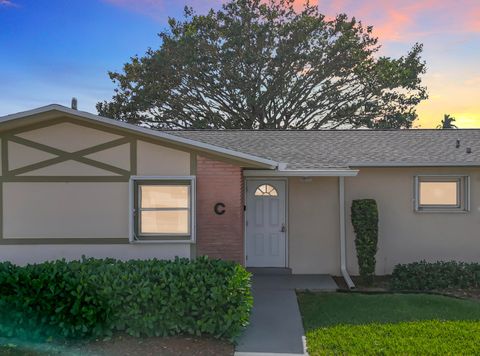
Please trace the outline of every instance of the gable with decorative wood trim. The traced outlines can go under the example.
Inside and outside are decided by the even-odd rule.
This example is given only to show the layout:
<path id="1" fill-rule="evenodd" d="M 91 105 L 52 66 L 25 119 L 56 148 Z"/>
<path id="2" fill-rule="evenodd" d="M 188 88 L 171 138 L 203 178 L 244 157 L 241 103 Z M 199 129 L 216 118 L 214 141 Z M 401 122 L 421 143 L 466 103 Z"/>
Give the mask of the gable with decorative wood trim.
<path id="1" fill-rule="evenodd" d="M 161 144 L 126 131 L 65 117 L 35 123 L 10 130 L 1 134 L 1 203 L 2 224 L 0 244 L 29 244 L 46 243 L 50 244 L 95 243 L 128 243 L 128 209 L 129 205 L 128 182 L 132 175 L 167 175 L 186 176 L 192 174 L 191 152 L 184 149 Z"/>
<path id="2" fill-rule="evenodd" d="M 136 139 L 108 132 L 101 127 L 96 128 L 73 122 L 67 118 L 45 122 L 40 126 L 26 127 L 9 132 L 2 135 L 2 173 L 5 181 L 113 181 L 128 181 L 130 175 L 136 174 Z"/>

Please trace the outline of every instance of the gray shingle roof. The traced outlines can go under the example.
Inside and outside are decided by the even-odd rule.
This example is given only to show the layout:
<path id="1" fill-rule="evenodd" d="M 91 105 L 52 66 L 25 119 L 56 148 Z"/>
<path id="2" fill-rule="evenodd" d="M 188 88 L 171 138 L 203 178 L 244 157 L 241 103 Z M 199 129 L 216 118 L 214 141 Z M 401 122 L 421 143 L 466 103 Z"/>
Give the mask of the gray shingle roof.
<path id="1" fill-rule="evenodd" d="M 480 130 L 471 129 L 469 130 L 329 130 L 305 131 L 288 131 L 214 130 L 201 130 L 167 131 L 170 134 L 277 161 L 287 163 L 287 169 L 313 169 L 378 166 L 480 166 Z M 460 140 L 460 148 L 456 148 L 456 139 Z M 466 153 L 467 147 L 471 148 L 472 153 Z"/>

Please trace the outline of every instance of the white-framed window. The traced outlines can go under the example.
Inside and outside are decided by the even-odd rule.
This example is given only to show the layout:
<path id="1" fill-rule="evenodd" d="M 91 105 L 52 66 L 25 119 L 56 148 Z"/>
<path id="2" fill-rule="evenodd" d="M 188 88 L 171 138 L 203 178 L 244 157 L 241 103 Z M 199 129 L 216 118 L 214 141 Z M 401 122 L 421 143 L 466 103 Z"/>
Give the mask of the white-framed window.
<path id="1" fill-rule="evenodd" d="M 130 178 L 130 242 L 191 242 L 195 240 L 195 176 L 179 177 L 140 177 L 136 176 Z"/>
<path id="2" fill-rule="evenodd" d="M 415 177 L 415 210 L 419 212 L 466 212 L 470 210 L 469 197 L 470 184 L 468 175 L 421 175 Z"/>

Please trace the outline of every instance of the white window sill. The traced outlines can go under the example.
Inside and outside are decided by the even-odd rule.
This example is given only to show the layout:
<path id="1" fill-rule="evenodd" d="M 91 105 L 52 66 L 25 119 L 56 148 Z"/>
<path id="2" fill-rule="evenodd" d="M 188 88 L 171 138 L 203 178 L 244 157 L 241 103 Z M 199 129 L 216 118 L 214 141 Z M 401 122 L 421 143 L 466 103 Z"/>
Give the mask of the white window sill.
<path id="1" fill-rule="evenodd" d="M 130 240 L 129 243 L 132 244 L 167 244 L 165 243 L 172 244 L 193 244 L 196 242 L 192 240 Z"/>
<path id="2" fill-rule="evenodd" d="M 471 212 L 468 210 L 442 210 L 428 209 L 426 210 L 415 210 L 415 213 L 425 214 L 423 213 L 432 214 L 467 214 Z"/>

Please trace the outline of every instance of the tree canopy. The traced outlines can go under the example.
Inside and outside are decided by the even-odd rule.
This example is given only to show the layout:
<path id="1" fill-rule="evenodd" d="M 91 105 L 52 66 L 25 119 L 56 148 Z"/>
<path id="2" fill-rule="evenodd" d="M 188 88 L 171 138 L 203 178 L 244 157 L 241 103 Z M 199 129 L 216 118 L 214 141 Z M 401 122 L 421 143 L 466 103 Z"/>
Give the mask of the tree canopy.
<path id="1" fill-rule="evenodd" d="M 422 45 L 416 43 L 409 52 L 400 58 L 380 57 L 378 39 L 371 33 L 373 28 L 343 14 L 330 19 L 320 13 L 317 7 L 307 4 L 300 10 L 295 10 L 292 0 L 230 0 L 217 11 L 211 10 L 205 15 L 196 14 L 192 8 L 186 8 L 184 20 L 169 19 L 169 28 L 160 33 L 161 45 L 159 49 L 148 49 L 143 57 L 136 56 L 123 66 L 123 72 L 109 72 L 109 76 L 116 85 L 115 93 L 111 101 L 98 102 L 97 107 L 99 114 L 132 123 L 158 128 L 267 129 L 310 129 L 348 127 L 389 128 L 409 128 L 416 117 L 415 106 L 428 96 L 420 77 L 426 70 L 425 62 L 421 59 Z"/>

